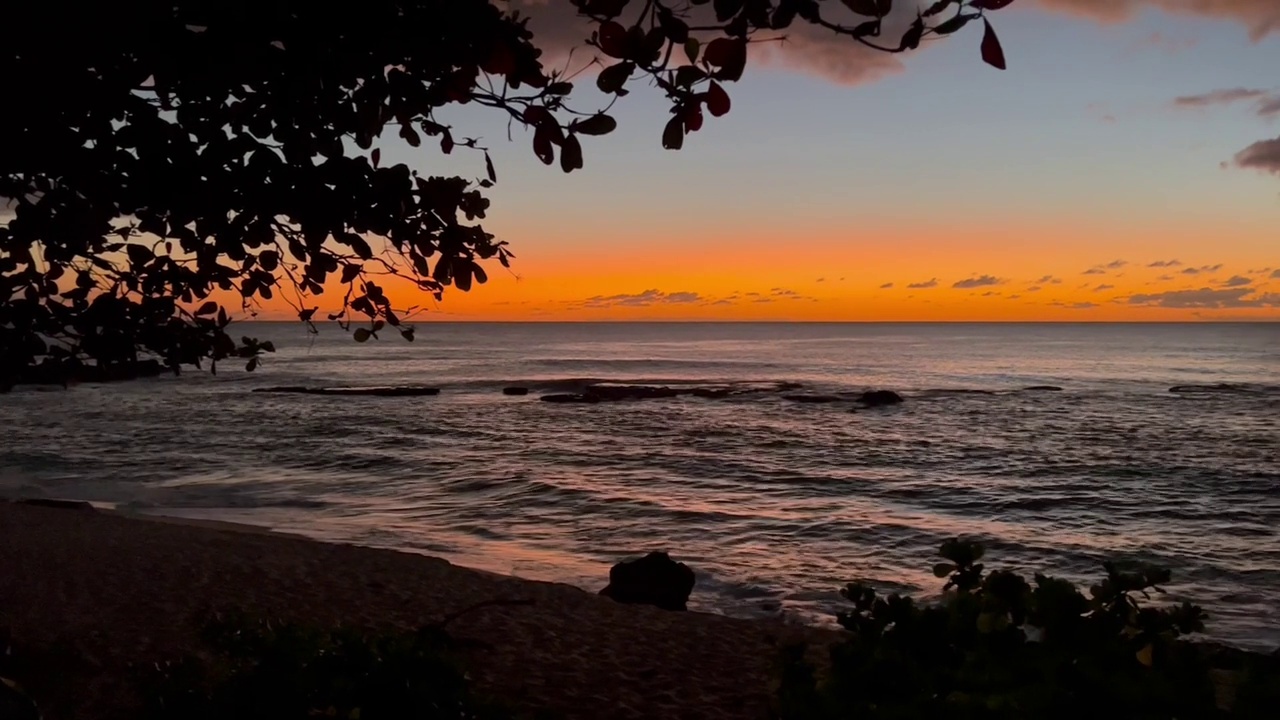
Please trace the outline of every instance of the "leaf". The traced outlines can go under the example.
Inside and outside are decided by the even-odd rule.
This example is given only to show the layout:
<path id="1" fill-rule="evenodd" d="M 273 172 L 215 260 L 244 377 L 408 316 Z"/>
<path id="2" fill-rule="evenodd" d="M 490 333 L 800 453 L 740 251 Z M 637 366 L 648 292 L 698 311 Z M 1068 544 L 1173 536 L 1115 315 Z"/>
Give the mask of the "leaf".
<path id="1" fill-rule="evenodd" d="M 405 327 L 400 330 L 400 333 L 404 339 L 410 342 L 414 341 L 414 327 Z"/>
<path id="2" fill-rule="evenodd" d="M 1153 663 L 1153 645 L 1149 643 L 1135 654 L 1137 659 L 1143 666 L 1151 667 Z"/>
<path id="3" fill-rule="evenodd" d="M 691 38 L 684 43 L 684 51 L 690 63 L 696 63 L 701 47 L 700 41 L 696 38 Z"/>
<path id="4" fill-rule="evenodd" d="M 546 165 L 550 165 L 554 162 L 555 158 L 553 146 L 550 138 L 550 134 L 544 130 L 546 126 L 542 125 L 535 131 L 533 141 L 533 149 L 536 156 Z"/>
<path id="5" fill-rule="evenodd" d="M 246 365 L 246 371 L 251 372 L 255 371 L 259 364 L 259 358 L 255 356 L 250 359 Z"/>
<path id="6" fill-rule="evenodd" d="M 900 49 L 908 49 L 913 50 L 918 48 L 922 39 L 925 28 L 923 19 L 918 17 L 912 24 L 904 34 L 900 42 Z"/>
<path id="7" fill-rule="evenodd" d="M 1015 0 L 972 0 L 971 7 L 987 10 L 999 10 L 1011 4 Z"/>
<path id="8" fill-rule="evenodd" d="M 709 86 L 706 96 L 706 102 L 708 111 L 715 117 L 720 117 L 729 112 L 731 106 L 731 102 L 729 97 L 725 90 L 717 82 L 712 81 Z"/>
<path id="9" fill-rule="evenodd" d="M 602 113 L 600 113 L 581 120 L 574 121 L 570 126 L 570 130 L 579 134 L 595 136 L 608 134 L 618 127 L 616 120 L 610 116 Z"/>
<path id="10" fill-rule="evenodd" d="M 662 138 L 663 149 L 678 150 L 682 148 L 684 136 L 684 123 L 681 117 L 677 115 L 669 120 L 665 127 Z"/>
<path id="11" fill-rule="evenodd" d="M 952 4 L 959 2 L 959 0 L 938 0 L 921 14 L 924 17 L 930 17 L 939 14 L 948 8 Z"/>
<path id="12" fill-rule="evenodd" d="M 889 14 L 892 9 L 892 0 L 841 0 L 846 7 L 856 14 L 873 17 L 883 17 Z"/>
<path id="13" fill-rule="evenodd" d="M 219 307 L 215 301 L 208 301 L 203 304 L 200 307 L 195 313 L 196 316 L 212 315 L 216 313 Z"/>
<path id="14" fill-rule="evenodd" d="M 979 15 L 971 14 L 959 14 L 947 20 L 933 28 L 934 32 L 939 35 L 949 35 L 961 29 L 973 19 Z"/>
<path id="15" fill-rule="evenodd" d="M 380 149 L 376 148 L 371 151 L 371 160 L 373 168 L 378 168 L 380 163 L 380 155 L 381 157 Z"/>
<path id="16" fill-rule="evenodd" d="M 484 154 L 487 175 L 490 182 L 496 183 L 496 173 L 494 165 L 487 151 Z"/>
<path id="17" fill-rule="evenodd" d="M 985 27 L 984 36 L 981 46 L 981 52 L 983 60 L 990 65 L 998 69 L 1004 70 L 1007 68 L 1005 56 L 1000 42 L 991 24 L 983 18 Z"/>
<path id="18" fill-rule="evenodd" d="M 372 334 L 368 329 L 363 328 L 359 328 L 354 331 L 353 336 L 356 342 L 361 343 L 367 342 L 370 338 Z"/>
<path id="19" fill-rule="evenodd" d="M 562 170 L 567 173 L 583 168 L 583 155 L 580 143 L 575 134 L 569 134 L 561 145 L 560 162 Z"/>
<path id="20" fill-rule="evenodd" d="M 626 56 L 627 32 L 625 28 L 617 22 L 610 21 L 602 24 L 598 32 L 598 45 L 603 52 L 615 58 L 622 58 Z"/>
<path id="21" fill-rule="evenodd" d="M 444 154 L 450 154 L 455 144 L 450 132 L 447 129 L 443 131 L 441 139 L 441 149 Z"/>
<path id="22" fill-rule="evenodd" d="M 148 248 L 144 246 L 136 244 L 128 244 L 125 249 L 131 264 L 136 265 L 143 265 L 154 258 L 154 253 Z"/>
<path id="23" fill-rule="evenodd" d="M 684 123 L 685 127 L 688 132 L 695 132 L 701 129 L 704 119 L 700 103 L 693 103 L 686 108 L 683 113 Z"/>
<path id="24" fill-rule="evenodd" d="M 940 563 L 933 566 L 933 573 L 936 578 L 945 578 L 949 576 L 954 572 L 956 568 L 954 565 L 947 563 Z"/>
<path id="25" fill-rule="evenodd" d="M 309 322 L 317 311 L 319 308 L 308 308 L 300 311 L 299 314 L 299 319 L 304 322 Z"/>
<path id="26" fill-rule="evenodd" d="M 597 86 L 603 93 L 618 93 L 630 78 L 635 69 L 635 64 L 628 61 L 610 66 L 601 71 L 597 78 Z"/>

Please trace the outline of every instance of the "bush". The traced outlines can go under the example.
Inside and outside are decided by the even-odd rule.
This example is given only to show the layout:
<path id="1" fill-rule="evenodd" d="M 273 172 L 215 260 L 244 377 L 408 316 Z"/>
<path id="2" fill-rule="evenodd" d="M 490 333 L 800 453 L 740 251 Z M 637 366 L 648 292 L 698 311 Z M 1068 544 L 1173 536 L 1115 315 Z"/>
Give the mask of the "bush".
<path id="1" fill-rule="evenodd" d="M 786 719 L 861 718 L 1062 718 L 1098 715 L 1132 718 L 1262 717 L 1263 709 L 1274 710 L 1277 697 L 1276 669 L 1269 658 L 1251 655 L 1233 676 L 1239 684 L 1230 714 L 1217 707 L 1215 676 L 1204 647 L 1181 639 L 1204 628 L 1205 612 L 1191 603 L 1154 607 L 1141 604 L 1171 579 L 1168 570 L 1143 569 L 1124 571 L 1106 562 L 1106 577 L 1085 595 L 1069 581 L 1036 574 L 1033 582 L 1004 569 L 984 574 L 982 545 L 953 539 L 942 545 L 934 575 L 947 579 L 941 604 L 923 606 L 896 594 L 883 597 L 866 585 L 852 584 L 841 591 L 853 608 L 837 615 L 848 636 L 830 650 L 830 667 L 820 670 L 805 660 L 804 647 L 787 648 L 778 700 L 779 716 Z"/>
<path id="2" fill-rule="evenodd" d="M 471 719 L 507 717 L 501 709 L 479 699 L 471 692 L 466 675 L 452 657 L 450 640 L 440 626 L 429 626 L 415 632 L 366 634 L 351 630 L 325 630 L 232 617 L 215 619 L 205 632 L 214 656 L 209 660 L 193 657 L 157 666 L 143 682 L 146 720 L 300 720 L 320 717 L 346 720 Z"/>

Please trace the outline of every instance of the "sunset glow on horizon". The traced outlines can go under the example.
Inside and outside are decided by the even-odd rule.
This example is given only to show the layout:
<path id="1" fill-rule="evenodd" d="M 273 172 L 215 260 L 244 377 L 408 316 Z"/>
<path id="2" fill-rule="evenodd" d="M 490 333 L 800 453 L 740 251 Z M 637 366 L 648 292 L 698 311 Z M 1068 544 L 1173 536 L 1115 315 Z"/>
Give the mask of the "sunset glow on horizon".
<path id="1" fill-rule="evenodd" d="M 489 282 L 464 293 L 450 287 L 440 304 L 406 284 L 387 284 L 397 306 L 423 305 L 419 320 L 1160 321 L 1280 319 L 1280 137 L 1280 86 L 1280 6 L 1242 0 L 1188 6 L 1173 0 L 1136 0 L 1112 3 L 1042 0 L 1015 4 L 998 19 L 1010 67 L 1001 73 L 980 63 L 972 28 L 893 64 L 860 70 L 855 61 L 815 55 L 811 39 L 797 38 L 791 56 L 774 49 L 757 56 L 743 81 L 729 88 L 734 109 L 691 137 L 681 152 L 664 152 L 658 141 L 666 109 L 658 90 L 638 86 L 614 111 L 621 126 L 612 136 L 587 139 L 585 168 L 568 176 L 540 164 L 530 153 L 528 136 L 485 109 L 456 110 L 445 120 L 490 147 L 499 177 L 484 226 L 514 250 L 512 270 L 488 263 Z M 483 175 L 480 155 L 410 147 L 384 136 L 382 163 L 403 162 L 425 174 Z M 263 308 L 261 318 L 289 318 L 292 310 L 278 301 Z M 306 303 L 333 311 L 341 299 L 327 294 Z M 589 74 L 577 81 L 585 100 L 597 101 Z"/>

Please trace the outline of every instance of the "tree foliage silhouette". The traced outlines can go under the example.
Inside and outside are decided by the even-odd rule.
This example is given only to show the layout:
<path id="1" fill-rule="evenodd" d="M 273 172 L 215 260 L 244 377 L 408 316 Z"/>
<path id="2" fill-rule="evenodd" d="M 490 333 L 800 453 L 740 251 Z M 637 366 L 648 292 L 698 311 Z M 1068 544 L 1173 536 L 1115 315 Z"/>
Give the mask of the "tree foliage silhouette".
<path id="1" fill-rule="evenodd" d="M 482 191 L 498 179 L 485 147 L 435 118 L 439 108 L 467 104 L 489 107 L 532 129 L 532 150 L 541 161 L 569 172 L 583 167 L 583 138 L 609 134 L 618 123 L 604 111 L 570 107 L 574 85 L 564 72 L 546 68 L 526 20 L 482 0 L 374 0 L 354 6 L 287 0 L 153 0 L 85 5 L 52 0 L 9 8 L 0 70 L 6 81 L 6 107 L 0 121 L 0 389 L 36 368 L 65 377 L 83 365 L 120 366 L 151 355 L 170 367 L 241 357 L 251 370 L 271 344 L 230 337 L 227 302 L 249 309 L 278 297 L 293 306 L 304 323 L 316 320 L 315 297 L 336 288 L 342 300 L 330 317 L 363 342 L 390 326 L 412 341 L 413 331 L 383 289 L 388 276 L 403 278 L 437 299 L 449 285 L 463 291 L 487 280 L 486 260 L 508 266 L 513 253 L 479 224 L 490 206 Z M 670 101 L 671 117 L 660 134 L 662 147 L 679 150 L 688 135 L 732 107 L 725 85 L 742 77 L 751 41 L 781 35 L 794 23 L 808 23 L 888 54 L 915 50 L 927 37 L 948 35 L 975 21 L 986 25 L 981 56 L 1002 69 L 1005 57 L 985 15 L 1013 0 L 941 0 L 921 5 L 896 41 L 884 36 L 894 0 L 571 0 L 594 29 L 586 43 L 600 58 L 597 88 L 619 98 L 645 78 Z M 424 175 L 404 164 L 382 165 L 376 142 L 393 132 L 410 145 L 437 144 L 441 152 L 474 151 L 485 170 L 480 180 Z"/>

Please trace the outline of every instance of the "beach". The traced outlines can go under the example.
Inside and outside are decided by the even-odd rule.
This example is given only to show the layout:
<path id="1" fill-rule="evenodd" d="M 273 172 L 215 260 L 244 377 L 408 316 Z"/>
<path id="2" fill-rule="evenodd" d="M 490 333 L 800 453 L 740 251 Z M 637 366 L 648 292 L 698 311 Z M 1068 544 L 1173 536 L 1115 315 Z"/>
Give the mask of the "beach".
<path id="1" fill-rule="evenodd" d="M 373 629 L 414 628 L 487 600 L 530 600 L 532 605 L 488 607 L 465 615 L 449 625 L 450 633 L 471 646 L 464 660 L 479 690 L 528 714 L 543 712 L 563 718 L 762 718 L 768 711 L 779 646 L 803 638 L 818 642 L 835 636 L 826 630 L 692 612 L 680 613 L 618 603 L 569 585 L 538 582 L 469 569 L 424 555 L 311 540 L 252 527 L 127 515 L 98 509 L 65 509 L 0 502 L 0 627 L 9 627 L 14 644 L 53 659 L 58 669 L 27 685 L 48 720 L 128 717 L 131 699 L 128 680 L 133 665 L 171 659 L 202 650 L 196 634 L 211 611 L 241 610 L 258 616 L 328 627 L 342 625 Z"/>

